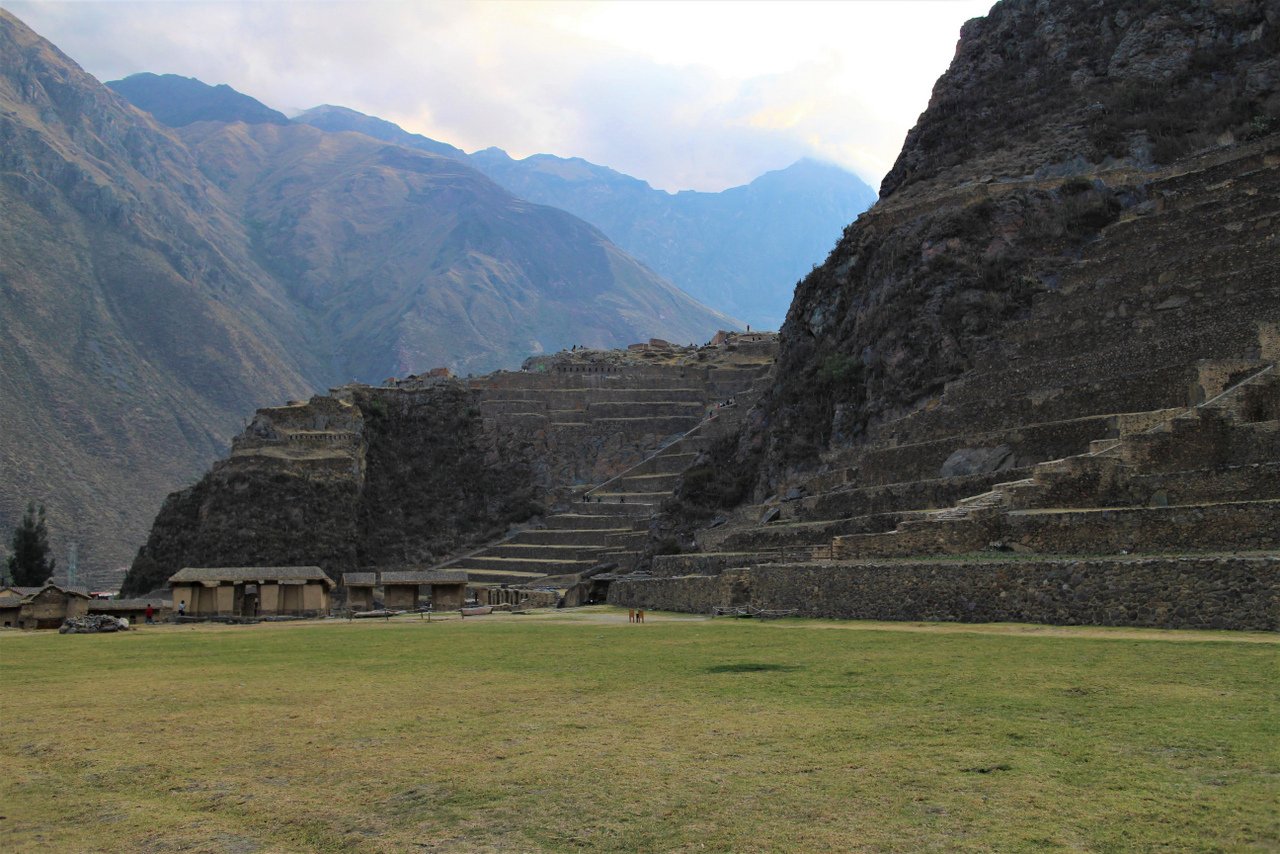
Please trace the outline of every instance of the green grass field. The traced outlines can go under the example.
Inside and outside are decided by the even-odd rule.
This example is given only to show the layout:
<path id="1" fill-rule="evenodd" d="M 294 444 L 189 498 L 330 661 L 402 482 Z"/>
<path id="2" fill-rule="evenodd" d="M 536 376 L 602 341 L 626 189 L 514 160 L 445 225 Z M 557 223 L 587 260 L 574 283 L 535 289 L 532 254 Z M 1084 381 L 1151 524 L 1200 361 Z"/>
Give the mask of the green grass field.
<path id="1" fill-rule="evenodd" d="M 633 626 L 607 608 L 567 615 L 491 617 L 430 623 L 410 620 L 149 628 L 118 635 L 0 634 L 0 849 L 8 851 L 1042 851 L 1280 851 L 1280 637 L 1260 635 L 1030 627 L 672 619 Z"/>

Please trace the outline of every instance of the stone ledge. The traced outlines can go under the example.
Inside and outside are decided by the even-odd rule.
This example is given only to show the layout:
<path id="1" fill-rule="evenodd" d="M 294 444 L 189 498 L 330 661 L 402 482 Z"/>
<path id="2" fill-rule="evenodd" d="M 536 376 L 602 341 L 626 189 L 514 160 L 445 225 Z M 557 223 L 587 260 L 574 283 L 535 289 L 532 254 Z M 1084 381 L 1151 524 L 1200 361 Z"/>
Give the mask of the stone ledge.
<path id="1" fill-rule="evenodd" d="M 1008 561 L 796 564 L 722 570 L 721 574 L 615 581 L 609 589 L 608 603 L 625 607 L 709 613 L 713 607 L 749 605 L 765 610 L 790 610 L 807 617 L 916 621 L 1007 622 L 1280 631 L 1280 553 L 1257 556 L 1171 557 Z"/>

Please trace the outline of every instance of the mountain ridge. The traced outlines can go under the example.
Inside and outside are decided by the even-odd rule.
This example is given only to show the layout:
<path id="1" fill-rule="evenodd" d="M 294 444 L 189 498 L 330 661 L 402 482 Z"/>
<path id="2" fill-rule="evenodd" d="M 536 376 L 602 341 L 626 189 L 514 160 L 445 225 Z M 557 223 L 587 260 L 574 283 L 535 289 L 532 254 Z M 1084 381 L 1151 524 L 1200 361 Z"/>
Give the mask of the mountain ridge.
<path id="1" fill-rule="evenodd" d="M 290 121 L 285 115 L 238 91 L 226 84 L 208 85 L 197 79 L 173 74 L 158 74 L 142 72 L 120 80 L 107 82 L 107 87 L 120 94 L 140 109 L 152 114 L 160 123 L 173 127 L 180 127 L 200 121 L 211 121 L 286 124 Z"/>
<path id="2" fill-rule="evenodd" d="M 783 169 L 767 172 L 747 184 L 715 193 L 687 190 L 671 193 L 651 187 L 647 182 L 582 159 L 540 154 L 516 161 L 500 149 L 493 148 L 474 153 L 471 159 L 485 173 L 518 195 L 570 211 L 597 225 L 608 236 L 690 293 L 762 328 L 776 327 L 791 299 L 790 286 L 826 255 L 849 221 L 874 201 L 876 193 L 856 176 L 836 166 L 805 158 Z"/>
<path id="3" fill-rule="evenodd" d="M 657 190 L 643 180 L 578 157 L 536 154 L 516 161 L 500 148 L 491 147 L 468 154 L 451 144 L 407 131 L 392 122 L 345 107 L 327 104 L 301 112 L 291 121 L 331 132 L 350 132 L 468 163 L 517 196 L 566 211 L 593 224 L 612 241 L 695 298 L 759 328 L 777 328 L 791 299 L 791 286 L 828 253 L 847 223 L 876 199 L 875 191 L 854 174 L 832 164 L 805 157 L 786 167 L 761 174 L 748 183 L 717 192 Z M 203 112 L 209 120 L 221 120 L 214 104 Z M 199 91 L 186 96 L 199 100 Z"/>

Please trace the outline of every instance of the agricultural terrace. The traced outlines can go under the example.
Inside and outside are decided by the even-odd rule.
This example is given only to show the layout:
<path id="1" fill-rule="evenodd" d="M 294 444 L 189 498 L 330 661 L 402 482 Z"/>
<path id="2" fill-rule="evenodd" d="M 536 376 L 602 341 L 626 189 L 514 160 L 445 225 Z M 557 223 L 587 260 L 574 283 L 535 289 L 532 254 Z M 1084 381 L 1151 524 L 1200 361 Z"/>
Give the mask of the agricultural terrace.
<path id="1" fill-rule="evenodd" d="M 1274 850 L 1280 842 L 1280 638 L 1274 635 L 1062 628 L 706 619 L 657 615 L 637 626 L 611 608 L 426 623 L 418 619 L 224 626 L 147 627 L 118 635 L 0 634 L 0 761 L 0 848 L 12 851 L 785 851 Z"/>

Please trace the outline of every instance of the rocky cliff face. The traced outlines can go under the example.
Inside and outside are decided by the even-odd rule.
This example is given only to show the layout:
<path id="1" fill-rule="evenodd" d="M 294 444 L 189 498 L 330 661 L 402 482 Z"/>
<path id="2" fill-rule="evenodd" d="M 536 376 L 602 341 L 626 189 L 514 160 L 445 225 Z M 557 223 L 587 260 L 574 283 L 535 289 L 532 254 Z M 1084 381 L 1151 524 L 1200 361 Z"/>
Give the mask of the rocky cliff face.
<path id="1" fill-rule="evenodd" d="M 1280 12 L 1273 3 L 1043 2 L 1009 0 L 966 26 L 955 57 L 882 187 L 882 200 L 849 228 L 826 262 L 800 284 L 783 330 L 778 383 L 767 405 L 765 490 L 791 467 L 816 465 L 821 456 L 877 438 L 911 442 L 938 433 L 1184 404 L 1196 359 L 1259 354 L 1259 325 L 1280 319 L 1275 196 L 1280 100 Z"/>

